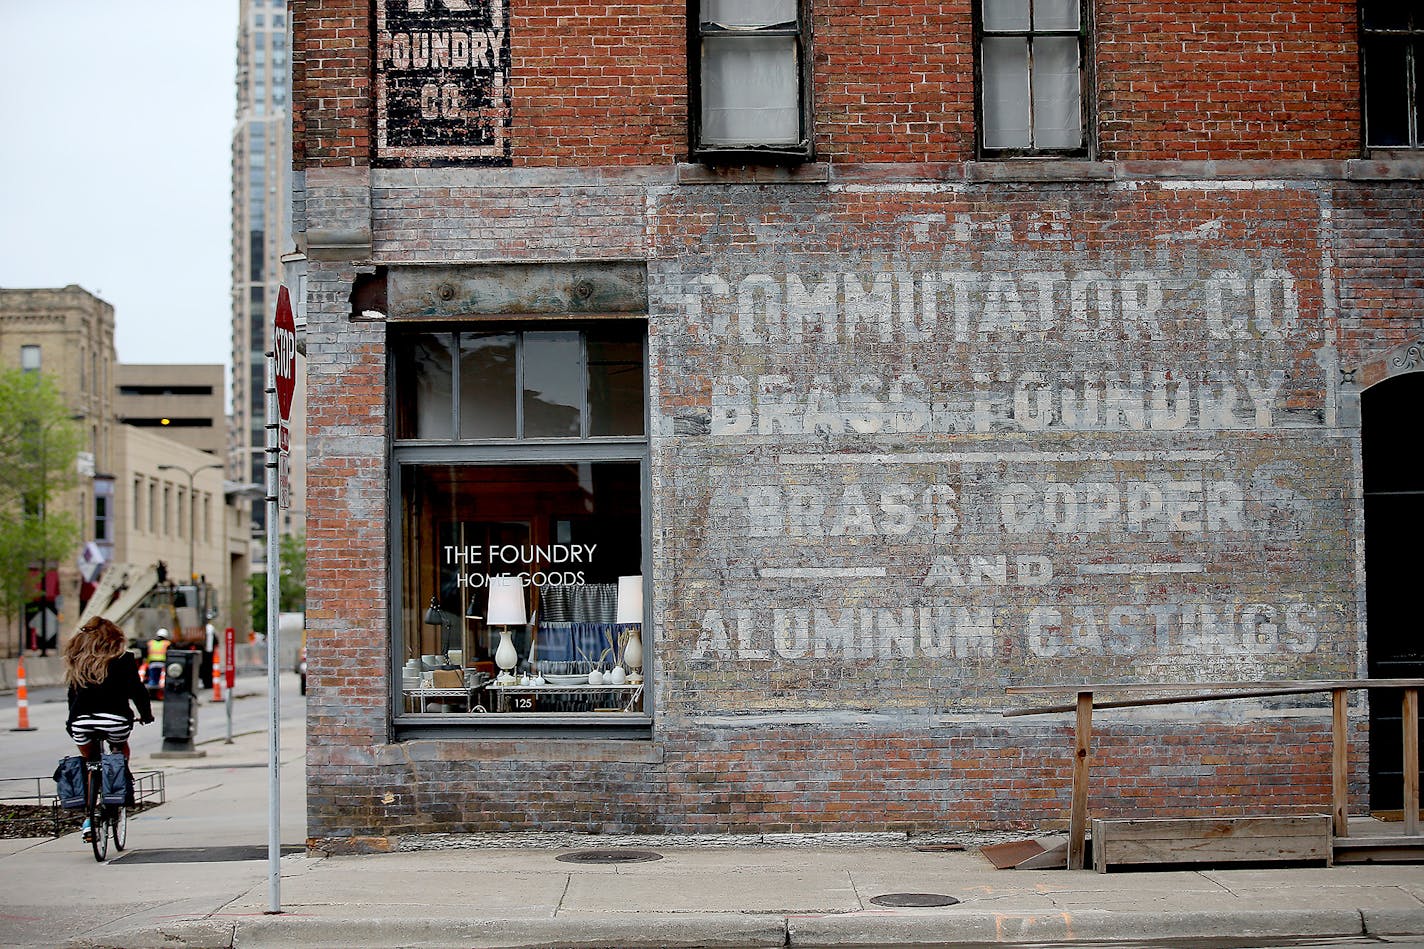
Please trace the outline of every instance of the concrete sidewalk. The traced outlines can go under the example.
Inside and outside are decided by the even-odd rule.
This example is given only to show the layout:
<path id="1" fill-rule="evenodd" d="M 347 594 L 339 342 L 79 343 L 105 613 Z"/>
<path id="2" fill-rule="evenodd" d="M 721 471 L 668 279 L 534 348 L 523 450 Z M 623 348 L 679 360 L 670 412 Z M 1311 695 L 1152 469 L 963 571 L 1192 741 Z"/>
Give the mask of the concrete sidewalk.
<path id="1" fill-rule="evenodd" d="M 204 743 L 207 757 L 189 763 L 134 761 L 137 769 L 161 766 L 167 774 L 168 802 L 130 820 L 130 850 L 100 866 L 76 833 L 57 840 L 0 841 L 0 873 L 7 882 L 0 918 L 0 946 L 345 946 L 885 946 L 1117 941 L 1129 946 L 1183 938 L 1192 946 L 1280 945 L 1294 937 L 1315 937 L 1311 945 L 1424 944 L 1424 866 L 1400 865 L 1179 872 L 999 871 L 974 849 L 957 852 L 916 850 L 923 841 L 859 838 L 618 838 L 542 835 L 421 840 L 422 850 L 378 855 L 325 857 L 296 853 L 281 859 L 280 915 L 268 915 L 266 741 L 256 734 Z M 304 842 L 302 726 L 299 722 L 282 729 L 283 844 L 298 847 Z M 650 850 L 661 859 L 610 865 L 568 863 L 555 859 L 574 850 Z M 917 909 L 877 905 L 872 898 L 897 893 L 938 894 L 960 899 L 957 905 Z"/>

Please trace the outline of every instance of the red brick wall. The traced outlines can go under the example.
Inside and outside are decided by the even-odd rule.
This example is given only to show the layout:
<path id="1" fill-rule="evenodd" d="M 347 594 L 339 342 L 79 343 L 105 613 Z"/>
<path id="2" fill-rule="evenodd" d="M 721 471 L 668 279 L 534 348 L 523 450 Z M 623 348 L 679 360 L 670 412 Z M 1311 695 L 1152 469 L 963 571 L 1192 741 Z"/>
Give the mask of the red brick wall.
<path id="1" fill-rule="evenodd" d="M 293 27 L 293 167 L 333 167 L 369 164 L 373 118 L 371 89 L 372 47 L 369 0 L 291 0 L 291 16 Z"/>
<path id="2" fill-rule="evenodd" d="M 1424 331 L 1424 236 L 1419 223 L 1424 220 L 1424 185 L 1417 181 L 1337 186 L 1333 191 L 1340 301 L 1342 310 L 1341 340 L 1345 366 L 1365 364 L 1395 347 L 1418 339 Z M 1366 385 L 1379 380 L 1362 378 L 1358 380 Z"/>
<path id="3" fill-rule="evenodd" d="M 1355 3 L 1338 0 L 1307 0 L 1285 4 L 1271 0 L 1185 0 L 1114 0 L 1097 4 L 1098 125 L 1102 157 L 1109 159 L 1281 159 L 1354 157 L 1360 146 L 1359 90 Z"/>
<path id="4" fill-rule="evenodd" d="M 1299 2 L 1108 0 L 1096 4 L 1097 130 L 1104 159 L 1295 159 L 1352 157 L 1360 150 L 1359 87 L 1354 4 L 1337 0 Z M 674 1 L 612 5 L 578 1 L 532 5 L 514 0 L 510 12 L 513 165 L 662 164 L 687 158 L 685 4 Z M 839 1 L 813 4 L 814 125 L 818 155 L 837 162 L 932 162 L 969 160 L 974 146 L 974 65 L 970 0 L 912 5 Z M 296 155 L 297 166 L 363 164 L 369 159 L 372 126 L 370 6 L 353 0 L 293 0 Z"/>
<path id="5" fill-rule="evenodd" d="M 938 3 L 836 2 L 812 4 L 815 128 L 817 156 L 832 161 L 882 162 L 932 162 L 969 160 L 974 153 L 974 58 L 971 7 L 966 0 Z"/>
<path id="6" fill-rule="evenodd" d="M 383 324 L 350 320 L 353 267 L 314 261 L 309 290 L 309 832 L 326 843 L 419 833 L 520 830 L 696 832 L 935 831 L 948 827 L 1040 825 L 1066 816 L 1071 734 L 1065 718 L 999 720 L 1005 682 L 1248 675 L 1254 655 L 1271 675 L 1334 678 L 1358 667 L 1355 480 L 1348 423 L 1325 431 L 1326 388 L 1340 375 L 1320 352 L 1337 345 L 1344 368 L 1424 330 L 1420 182 L 1346 182 L 1344 163 L 1318 166 L 1321 177 L 1233 181 L 1160 179 L 1027 185 L 904 172 L 899 190 L 877 181 L 886 169 L 838 169 L 837 185 L 667 187 L 663 167 L 685 150 L 681 4 L 617 8 L 513 5 L 514 165 L 652 165 L 609 170 L 451 168 L 309 175 L 309 213 L 335 231 L 353 206 L 370 224 L 379 262 L 649 259 L 654 457 L 655 723 L 652 741 L 511 740 L 486 734 L 395 740 L 390 718 L 390 509 Z M 712 374 L 797 373 L 804 391 L 864 372 L 911 372 L 938 380 L 947 394 L 1010 386 L 1020 369 L 1125 374 L 1170 360 L 1187 372 L 1288 369 L 1279 400 L 1281 428 L 1256 429 L 1244 401 L 1237 431 L 1086 432 L 1066 437 L 1005 430 L 975 446 L 1160 450 L 1222 447 L 1227 478 L 1247 486 L 1249 533 L 1197 539 L 1162 531 L 1138 544 L 1147 554 L 1204 560 L 1203 580 L 1151 579 L 1137 587 L 1061 572 L 1062 629 L 1033 641 L 1018 621 L 994 627 L 992 655 L 815 657 L 789 654 L 759 666 L 778 647 L 764 618 L 774 608 L 878 606 L 890 583 L 782 591 L 746 578 L 748 541 L 709 502 L 756 484 L 785 448 L 823 449 L 817 436 L 703 443 L 670 423 L 709 409 Z M 1105 158 L 1349 158 L 1358 138 L 1349 3 L 1099 4 L 1101 119 Z M 808 286 L 841 269 L 865 281 L 894 270 L 916 279 L 963 270 L 989 281 L 1042 270 L 1163 273 L 1166 336 L 1089 339 L 1067 350 L 1060 333 L 909 345 L 857 336 L 860 353 L 811 338 L 768 346 L 692 317 L 689 299 L 730 319 L 736 298 L 691 282 L 700 275 L 801 275 Z M 962 161 L 972 157 L 972 57 L 967 0 L 919 7 L 815 4 L 818 149 L 834 163 Z M 1328 809 L 1329 717 L 1237 720 L 1194 706 L 1167 721 L 1112 717 L 1095 728 L 1092 806 L 1113 817 Z M 369 156 L 368 52 L 341 31 L 369 32 L 365 4 L 295 0 L 307 31 L 297 43 L 308 165 L 362 165 Z M 1213 603 L 1215 598 L 1344 604 L 1318 619 L 1319 647 L 1305 655 L 1252 629 L 1244 648 L 1201 653 L 1189 640 L 1117 639 L 1113 629 L 1072 640 L 1071 609 L 1121 604 Z M 1284 339 L 1227 342 L 1192 317 L 1224 294 L 1246 328 L 1255 312 L 1245 289 L 1267 267 L 1293 273 L 1302 319 Z M 747 642 L 692 656 L 708 603 L 727 590 L 768 607 Z M 1037 552 L 1045 543 L 965 529 L 953 553 Z M 830 444 L 874 451 L 971 439 L 839 433 Z M 1010 610 L 1043 592 L 972 590 L 954 595 Z M 971 485 L 983 525 L 994 526 L 993 478 Z M 778 565 L 817 564 L 842 548 L 792 538 L 808 556 Z M 1356 723 L 1352 801 L 1362 806 L 1363 734 Z M 1051 541 L 1068 568 L 1086 542 L 1066 534 Z M 1165 460 L 1141 460 L 1122 470 L 1135 479 L 1168 469 Z M 1043 462 L 1044 477 L 1109 478 Z M 1243 283 L 1209 284 L 1215 272 L 1241 270 Z M 1037 297 L 1026 284 L 1014 298 L 1032 314 Z M 887 576 L 918 592 L 909 568 Z M 1298 534 L 1297 513 L 1321 523 Z M 948 326 L 953 294 L 939 300 Z"/>
<path id="7" fill-rule="evenodd" d="M 532 4 L 514 0 L 510 3 L 514 165 L 567 165 L 667 164 L 686 154 L 685 2 L 607 4 L 588 1 Z"/>
<path id="8" fill-rule="evenodd" d="M 671 834 L 892 833 L 923 834 L 953 829 L 1042 828 L 1066 821 L 1071 782 L 1072 726 L 1046 719 L 1027 726 L 953 725 L 922 734 L 820 729 L 798 738 L 779 728 L 673 730 L 658 742 L 412 741 L 387 762 L 361 749 L 313 746 L 311 760 L 325 780 L 308 788 L 310 834 L 332 849 L 388 847 L 391 839 L 410 834 L 532 831 Z M 1204 722 L 1098 726 L 1093 735 L 1089 809 L 1118 818 L 1157 816 L 1236 816 L 1330 811 L 1329 721 L 1275 723 L 1269 728 Z M 1362 786 L 1356 754 L 1355 793 Z"/>

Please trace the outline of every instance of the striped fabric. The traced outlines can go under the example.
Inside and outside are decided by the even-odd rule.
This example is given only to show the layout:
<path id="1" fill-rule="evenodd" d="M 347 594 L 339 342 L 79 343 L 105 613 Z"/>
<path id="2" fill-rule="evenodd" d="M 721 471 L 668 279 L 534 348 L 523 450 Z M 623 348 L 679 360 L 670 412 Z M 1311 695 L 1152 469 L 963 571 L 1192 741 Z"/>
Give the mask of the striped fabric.
<path id="1" fill-rule="evenodd" d="M 88 744 L 98 738 L 102 738 L 114 743 L 126 742 L 131 734 L 133 726 L 132 720 L 120 715 L 105 713 L 92 713 L 77 717 L 68 727 L 70 737 L 77 744 Z"/>
<path id="2" fill-rule="evenodd" d="M 599 583 L 580 585 L 548 585 L 540 587 L 539 618 L 543 622 L 612 623 L 616 617 L 617 583 Z"/>

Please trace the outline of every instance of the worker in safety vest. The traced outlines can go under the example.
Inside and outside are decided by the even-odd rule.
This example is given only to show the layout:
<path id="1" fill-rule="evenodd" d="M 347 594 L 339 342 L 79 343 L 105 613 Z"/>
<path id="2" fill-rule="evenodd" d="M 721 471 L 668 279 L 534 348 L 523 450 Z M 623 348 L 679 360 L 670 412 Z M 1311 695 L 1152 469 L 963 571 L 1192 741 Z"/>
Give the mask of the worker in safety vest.
<path id="1" fill-rule="evenodd" d="M 149 690 L 156 690 L 162 685 L 162 674 L 168 650 L 170 646 L 170 635 L 167 629 L 159 628 L 154 637 L 148 644 L 146 678 Z"/>

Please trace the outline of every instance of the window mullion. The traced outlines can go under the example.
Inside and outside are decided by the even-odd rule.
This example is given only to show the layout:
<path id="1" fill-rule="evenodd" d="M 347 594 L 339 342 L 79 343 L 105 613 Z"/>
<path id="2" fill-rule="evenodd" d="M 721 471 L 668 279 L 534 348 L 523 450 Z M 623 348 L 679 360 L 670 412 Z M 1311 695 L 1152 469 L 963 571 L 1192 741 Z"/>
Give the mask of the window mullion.
<path id="1" fill-rule="evenodd" d="M 1034 29 L 1034 4 L 1029 3 L 1028 8 L 1028 119 L 1028 146 L 1038 152 L 1038 116 L 1035 112 L 1034 103 Z"/>
<path id="2" fill-rule="evenodd" d="M 579 335 L 581 356 L 580 360 L 581 368 L 580 391 L 580 439 L 585 440 L 590 437 L 591 421 L 591 408 L 589 402 L 589 362 L 588 335 L 586 331 L 580 331 Z"/>
<path id="3" fill-rule="evenodd" d="M 460 332 L 454 332 L 452 344 L 452 370 L 451 374 L 452 402 L 452 424 L 451 431 L 454 439 L 462 438 L 461 417 L 462 389 L 461 373 L 462 353 Z"/>
<path id="4" fill-rule="evenodd" d="M 515 358 L 515 440 L 522 440 L 524 436 L 524 340 L 525 334 L 522 330 L 516 333 Z"/>

